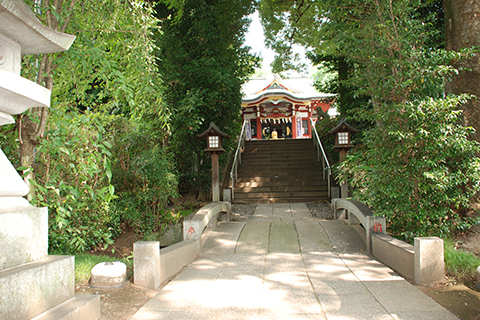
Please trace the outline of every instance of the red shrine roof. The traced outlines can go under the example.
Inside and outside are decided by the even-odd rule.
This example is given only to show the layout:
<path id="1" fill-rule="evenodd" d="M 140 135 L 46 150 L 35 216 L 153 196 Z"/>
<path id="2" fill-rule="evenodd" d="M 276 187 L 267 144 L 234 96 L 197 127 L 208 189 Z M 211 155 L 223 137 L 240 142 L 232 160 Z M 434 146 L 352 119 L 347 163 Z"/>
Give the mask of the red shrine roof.
<path id="1" fill-rule="evenodd" d="M 311 80 L 307 78 L 303 77 L 284 79 L 277 75 L 274 75 L 267 78 L 258 78 L 252 79 L 245 83 L 242 88 L 244 96 L 241 104 L 248 104 L 253 103 L 263 98 L 267 95 L 276 95 L 274 96 L 282 95 L 287 96 L 295 100 L 313 100 L 332 101 L 336 96 L 336 94 L 321 93 L 316 90 Z"/>

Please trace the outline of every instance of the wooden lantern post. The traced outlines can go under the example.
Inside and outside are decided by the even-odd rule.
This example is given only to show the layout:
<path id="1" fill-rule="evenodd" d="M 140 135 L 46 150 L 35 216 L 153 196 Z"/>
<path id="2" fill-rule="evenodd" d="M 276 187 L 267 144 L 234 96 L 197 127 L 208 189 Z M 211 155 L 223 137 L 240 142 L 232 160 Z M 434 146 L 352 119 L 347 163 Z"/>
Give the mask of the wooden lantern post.
<path id="1" fill-rule="evenodd" d="M 208 129 L 204 132 L 197 136 L 207 140 L 207 148 L 204 150 L 211 155 L 212 159 L 212 201 L 215 202 L 220 200 L 219 174 L 219 166 L 218 155 L 225 151 L 222 146 L 222 138 L 229 138 L 229 136 L 219 130 L 218 126 L 211 122 Z"/>
<path id="2" fill-rule="evenodd" d="M 345 119 L 342 119 L 338 125 L 327 133 L 330 134 L 335 134 L 335 142 L 334 149 L 340 152 L 340 163 L 342 163 L 346 158 L 347 151 L 354 147 L 351 143 L 351 136 L 359 131 L 359 130 L 351 126 L 346 123 Z M 348 183 L 342 183 L 340 187 L 341 187 L 341 198 L 348 198 Z"/>

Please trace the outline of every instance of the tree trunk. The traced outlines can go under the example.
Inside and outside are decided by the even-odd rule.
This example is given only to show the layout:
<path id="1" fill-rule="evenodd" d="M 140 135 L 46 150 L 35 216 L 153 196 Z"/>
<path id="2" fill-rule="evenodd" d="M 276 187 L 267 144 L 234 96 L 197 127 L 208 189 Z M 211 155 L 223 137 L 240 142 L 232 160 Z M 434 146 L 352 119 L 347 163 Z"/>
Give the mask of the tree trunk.
<path id="1" fill-rule="evenodd" d="M 458 51 L 464 48 L 470 48 L 476 46 L 480 46 L 480 1 L 476 0 L 444 0 L 446 44 L 446 49 Z M 476 53 L 474 57 L 459 63 L 456 67 L 467 68 L 470 70 L 460 72 L 447 86 L 447 92 L 457 94 L 467 93 L 479 97 L 471 99 L 468 103 L 463 106 L 465 125 L 473 127 L 476 131 L 471 137 L 473 140 L 480 141 L 480 54 Z"/>
<path id="2" fill-rule="evenodd" d="M 48 114 L 48 108 L 42 108 L 35 108 L 23 114 L 17 118 L 17 126 L 19 129 L 20 149 L 19 147 L 20 159 L 21 166 L 32 167 L 35 160 L 35 151 L 41 140 L 45 136 L 46 125 Z M 53 90 L 53 78 L 47 74 L 51 72 L 51 60 L 48 54 L 44 54 L 41 62 L 36 83 L 39 84 L 43 84 L 49 90 Z M 35 179 L 34 173 L 31 171 L 24 179 L 30 189 L 30 192 L 27 196 L 28 201 L 32 200 L 34 193 L 34 189 L 30 183 Z"/>

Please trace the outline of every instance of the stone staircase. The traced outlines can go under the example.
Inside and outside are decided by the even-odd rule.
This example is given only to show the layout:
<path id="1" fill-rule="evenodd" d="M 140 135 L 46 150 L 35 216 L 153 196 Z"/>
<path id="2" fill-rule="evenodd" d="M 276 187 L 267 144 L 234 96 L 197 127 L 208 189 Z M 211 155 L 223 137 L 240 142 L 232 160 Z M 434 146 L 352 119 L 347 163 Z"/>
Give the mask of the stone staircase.
<path id="1" fill-rule="evenodd" d="M 235 186 L 233 203 L 272 203 L 305 202 L 328 200 L 328 192 L 327 181 L 323 180 L 323 170 L 321 162 L 317 162 L 317 154 L 311 139 L 292 139 L 290 140 L 268 140 L 246 141 L 245 149 L 242 155 L 242 162 L 238 170 L 238 179 Z"/>

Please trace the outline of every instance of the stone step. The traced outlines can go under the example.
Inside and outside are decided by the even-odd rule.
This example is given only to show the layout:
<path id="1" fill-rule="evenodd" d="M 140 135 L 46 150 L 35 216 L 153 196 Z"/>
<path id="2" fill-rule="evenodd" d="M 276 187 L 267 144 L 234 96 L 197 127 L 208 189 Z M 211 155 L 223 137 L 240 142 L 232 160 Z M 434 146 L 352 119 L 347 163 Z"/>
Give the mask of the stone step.
<path id="1" fill-rule="evenodd" d="M 237 199 L 235 194 L 235 199 L 231 202 L 234 204 L 248 204 L 253 203 L 251 204 L 264 203 L 299 203 L 314 202 L 327 201 L 330 199 L 327 197 L 296 197 L 288 198 L 290 197 L 280 198 L 253 198 Z"/>
<path id="2" fill-rule="evenodd" d="M 299 197 L 297 198 L 316 197 L 328 197 L 328 190 L 322 191 L 309 191 L 301 192 L 303 191 L 295 192 L 243 192 L 237 188 L 235 191 L 235 199 L 240 199 L 259 198 L 263 199 L 264 198 L 292 198 Z"/>
<path id="3" fill-rule="evenodd" d="M 260 203 L 293 202 L 315 201 L 328 200 L 327 182 L 323 181 L 324 175 L 322 164 L 318 160 L 318 156 L 311 139 L 306 140 L 292 140 L 248 141 L 242 154 L 242 161 L 239 167 L 234 193 L 234 202 L 241 203 Z"/>
<path id="4" fill-rule="evenodd" d="M 254 192 L 258 193 L 269 192 L 276 192 L 274 193 L 283 192 L 311 192 L 328 191 L 326 186 L 322 185 L 299 186 L 272 186 L 250 187 L 242 187 L 237 189 L 237 192 L 246 193 Z"/>
<path id="5" fill-rule="evenodd" d="M 75 295 L 75 297 L 58 306 L 47 311 L 32 319 L 33 320 L 95 320 L 100 318 L 100 295 L 88 295 Z"/>
<path id="6" fill-rule="evenodd" d="M 74 256 L 49 256 L 45 259 L 0 271 L 0 319 L 15 319 L 22 320 L 31 319 L 73 298 L 75 288 L 74 269 Z"/>
<path id="7" fill-rule="evenodd" d="M 307 171 L 303 168 L 296 168 L 291 170 L 279 168 L 280 169 L 268 168 L 244 168 L 239 170 L 237 174 L 239 178 L 249 177 L 252 179 L 259 179 L 261 178 L 264 182 L 264 179 L 269 178 L 278 180 L 281 179 L 286 179 L 288 180 L 292 178 L 295 179 L 292 181 L 300 181 L 310 176 L 311 177 L 317 179 L 319 178 L 322 179 L 324 174 L 323 170 L 318 169 L 318 170 Z"/>
<path id="8" fill-rule="evenodd" d="M 321 162 L 318 162 L 316 158 L 303 158 L 295 159 L 276 157 L 254 158 L 244 157 L 241 162 L 247 162 L 253 166 L 272 166 L 276 167 L 301 166 L 306 166 L 304 165 L 313 166 L 321 166 Z"/>
<path id="9" fill-rule="evenodd" d="M 297 186 L 320 186 L 327 187 L 327 181 L 320 180 L 314 179 L 309 180 L 299 179 L 292 179 L 290 181 L 283 179 L 282 180 L 276 179 L 268 179 L 268 181 L 263 181 L 258 177 L 251 179 L 244 182 L 239 182 L 235 185 L 239 188 L 244 188 L 267 187 L 274 187 Z"/>

